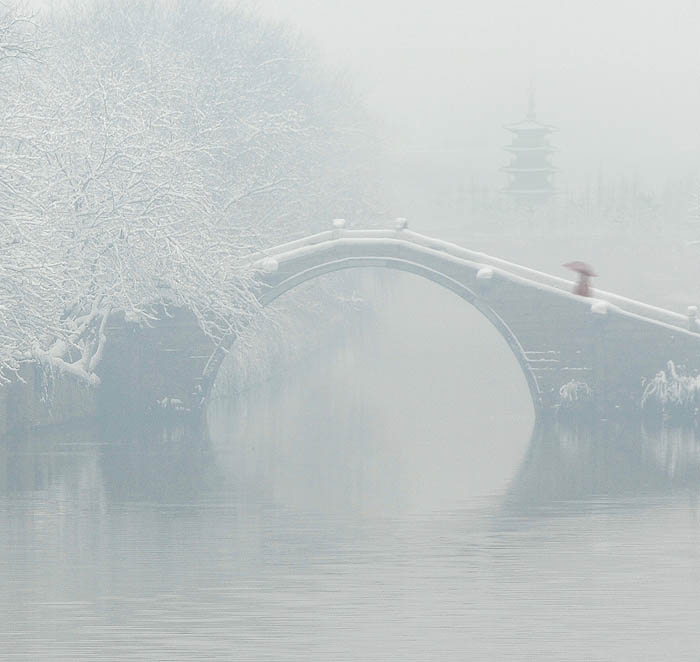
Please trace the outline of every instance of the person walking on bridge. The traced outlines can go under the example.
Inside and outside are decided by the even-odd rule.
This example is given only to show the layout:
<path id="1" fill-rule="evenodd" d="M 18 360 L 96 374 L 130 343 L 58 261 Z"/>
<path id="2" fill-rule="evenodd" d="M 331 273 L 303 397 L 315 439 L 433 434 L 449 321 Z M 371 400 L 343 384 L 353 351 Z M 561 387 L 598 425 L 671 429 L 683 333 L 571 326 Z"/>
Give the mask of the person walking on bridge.
<path id="1" fill-rule="evenodd" d="M 579 296 L 590 297 L 594 294 L 590 285 L 590 278 L 597 276 L 597 275 L 591 266 L 581 261 L 575 261 L 564 264 L 563 266 L 576 272 L 579 274 L 579 279 L 573 291 L 573 293 Z"/>

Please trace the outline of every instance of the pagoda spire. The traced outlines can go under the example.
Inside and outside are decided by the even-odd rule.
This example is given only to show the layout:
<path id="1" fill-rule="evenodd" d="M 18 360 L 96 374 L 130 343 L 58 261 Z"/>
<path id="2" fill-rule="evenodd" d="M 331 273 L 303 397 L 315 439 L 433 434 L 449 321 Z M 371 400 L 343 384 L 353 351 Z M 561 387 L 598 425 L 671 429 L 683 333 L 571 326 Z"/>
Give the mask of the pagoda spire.
<path id="1" fill-rule="evenodd" d="M 533 79 L 531 77 L 528 92 L 528 106 L 527 119 L 531 120 L 535 120 L 536 116 L 535 109 L 535 87 Z"/>

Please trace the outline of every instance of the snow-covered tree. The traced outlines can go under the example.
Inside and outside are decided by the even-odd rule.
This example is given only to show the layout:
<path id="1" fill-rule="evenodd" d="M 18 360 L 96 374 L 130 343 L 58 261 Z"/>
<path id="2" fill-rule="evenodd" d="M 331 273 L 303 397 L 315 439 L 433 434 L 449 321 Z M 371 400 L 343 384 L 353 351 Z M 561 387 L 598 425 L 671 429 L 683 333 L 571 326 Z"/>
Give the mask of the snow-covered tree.
<path id="1" fill-rule="evenodd" d="M 3 152 L 0 156 L 0 244 L 3 254 L 0 312 L 4 320 L 0 368 L 14 368 L 22 356 L 42 359 L 93 382 L 105 341 L 105 322 L 112 311 L 124 310 L 130 318 L 147 321 L 165 306 L 185 306 L 196 315 L 204 331 L 216 340 L 247 325 L 258 313 L 252 265 L 242 258 L 255 249 L 310 229 L 337 213 L 356 214 L 365 189 L 363 152 L 370 145 L 348 87 L 327 79 L 307 50 L 286 35 L 282 27 L 267 25 L 240 11 L 217 7 L 209 2 L 101 0 L 52 14 L 45 30 L 42 59 L 33 58 L 24 26 L 14 28 L 30 62 L 24 71 L 0 72 L 4 79 L 13 78 L 2 97 Z"/>
<path id="2" fill-rule="evenodd" d="M 48 248 L 52 245 L 50 233 L 43 223 L 37 189 L 33 189 L 32 172 L 37 166 L 37 159 L 28 146 L 32 138 L 29 123 L 35 111 L 28 88 L 28 81 L 36 80 L 40 53 L 40 36 L 34 19 L 16 7 L 2 3 L 0 7 L 0 384 L 8 378 L 8 372 L 17 370 L 19 360 L 28 355 L 32 346 L 55 331 L 54 322 L 59 306 L 52 304 L 51 293 L 55 286 L 56 265 Z"/>

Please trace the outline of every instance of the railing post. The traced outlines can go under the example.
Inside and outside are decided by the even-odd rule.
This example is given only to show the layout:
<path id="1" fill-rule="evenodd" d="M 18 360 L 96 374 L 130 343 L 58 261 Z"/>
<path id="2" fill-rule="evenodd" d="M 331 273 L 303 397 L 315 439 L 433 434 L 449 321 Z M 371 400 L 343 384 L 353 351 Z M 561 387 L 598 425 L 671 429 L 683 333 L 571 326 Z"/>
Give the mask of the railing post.
<path id="1" fill-rule="evenodd" d="M 265 274 L 269 275 L 273 274 L 278 271 L 279 265 L 278 260 L 272 257 L 268 256 L 261 260 L 258 264 L 260 271 Z"/>
<path id="2" fill-rule="evenodd" d="M 687 306 L 688 328 L 691 331 L 697 331 L 697 306 Z"/>
<path id="3" fill-rule="evenodd" d="M 408 222 L 407 218 L 403 217 L 399 217 L 395 219 L 395 230 L 400 231 L 408 228 Z"/>
<path id="4" fill-rule="evenodd" d="M 339 239 L 342 235 L 342 231 L 345 227 L 346 223 L 346 220 L 342 218 L 336 218 L 332 220 L 333 232 L 333 239 Z"/>
<path id="5" fill-rule="evenodd" d="M 592 329 L 591 345 L 589 349 L 589 359 L 591 363 L 591 377 L 589 386 L 593 392 L 593 400 L 597 415 L 603 419 L 608 417 L 618 403 L 611 401 L 615 393 L 615 385 L 610 383 L 611 375 L 609 368 L 609 343 L 607 342 L 610 304 L 606 301 L 593 299 L 589 309 L 592 314 Z"/>
<path id="6" fill-rule="evenodd" d="M 478 269 L 475 277 L 476 281 L 476 289 L 478 294 L 482 297 L 487 296 L 492 286 L 492 281 L 494 273 L 492 267 L 483 266 Z"/>

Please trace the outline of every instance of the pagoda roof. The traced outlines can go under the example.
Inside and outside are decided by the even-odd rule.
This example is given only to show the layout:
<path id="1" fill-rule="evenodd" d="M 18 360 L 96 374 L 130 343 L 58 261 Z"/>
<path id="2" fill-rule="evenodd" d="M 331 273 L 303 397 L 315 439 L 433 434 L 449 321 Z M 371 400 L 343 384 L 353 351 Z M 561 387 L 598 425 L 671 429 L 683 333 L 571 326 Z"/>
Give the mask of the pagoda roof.
<path id="1" fill-rule="evenodd" d="M 503 149 L 510 152 L 517 153 L 523 152 L 526 153 L 536 153 L 538 152 L 553 153 L 558 151 L 558 149 L 550 145 L 545 145 L 534 147 L 519 147 L 513 144 L 509 145 L 506 145 Z"/>
<path id="2" fill-rule="evenodd" d="M 529 168 L 525 167 L 522 168 L 520 167 L 507 166 L 502 168 L 503 171 L 511 173 L 535 173 L 542 172 L 553 173 L 558 171 L 558 169 L 552 166 L 538 167 Z"/>
<path id="3" fill-rule="evenodd" d="M 527 195 L 539 195 L 556 193 L 558 191 L 553 187 L 549 188 L 533 189 L 516 189 L 505 187 L 503 191 L 510 194 L 514 194 L 526 196 Z"/>
<path id="4" fill-rule="evenodd" d="M 506 129 L 515 133 L 524 132 L 550 132 L 555 131 L 558 129 L 551 125 L 544 124 L 539 122 L 532 117 L 527 117 L 527 118 L 519 122 L 503 126 Z"/>

